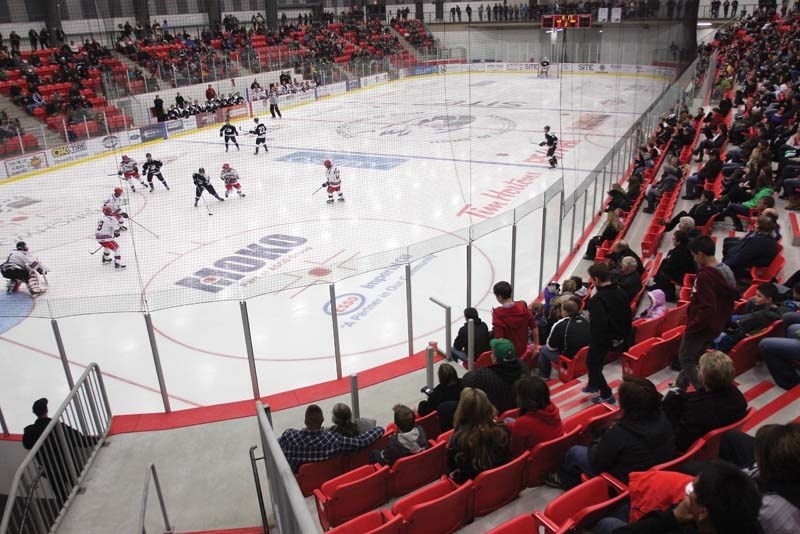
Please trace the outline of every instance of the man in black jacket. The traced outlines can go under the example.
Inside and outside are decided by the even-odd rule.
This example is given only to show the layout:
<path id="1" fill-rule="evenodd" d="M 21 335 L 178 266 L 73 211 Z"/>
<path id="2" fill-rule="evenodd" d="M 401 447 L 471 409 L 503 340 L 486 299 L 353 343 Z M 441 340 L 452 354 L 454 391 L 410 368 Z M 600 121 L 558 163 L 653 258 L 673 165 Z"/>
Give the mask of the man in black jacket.
<path id="1" fill-rule="evenodd" d="M 502 338 L 490 340 L 492 352 L 492 365 L 468 372 L 463 376 L 462 381 L 464 387 L 471 387 L 483 390 L 499 414 L 516 406 L 516 402 L 512 386 L 527 370 L 525 365 L 516 355 L 513 343 L 509 340 Z"/>
<path id="2" fill-rule="evenodd" d="M 715 179 L 717 175 L 722 169 L 723 164 L 720 158 L 717 150 L 713 149 L 709 151 L 710 159 L 698 172 L 686 178 L 686 195 L 681 198 L 687 200 L 694 200 L 700 198 L 700 194 L 706 181 Z"/>
<path id="3" fill-rule="evenodd" d="M 464 310 L 465 323 L 459 330 L 452 347 L 453 360 L 467 362 L 468 358 L 467 352 L 468 338 L 468 322 L 471 318 L 474 323 L 474 356 L 476 360 L 480 354 L 490 349 L 489 342 L 491 338 L 487 324 L 479 318 L 478 312 L 475 308 L 469 307 Z"/>
<path id="4" fill-rule="evenodd" d="M 596 289 L 596 293 L 590 300 L 587 307 L 590 317 L 591 340 L 587 360 L 589 383 L 582 391 L 586 393 L 599 392 L 599 396 L 592 399 L 593 404 L 603 402 L 612 404 L 616 402 L 603 374 L 603 367 L 607 353 L 612 350 L 622 351 L 626 349 L 626 344 L 631 332 L 631 321 L 630 300 L 622 289 L 611 281 L 609 267 L 603 263 L 595 263 L 589 269 L 589 275 Z"/>
<path id="5" fill-rule="evenodd" d="M 628 297 L 631 304 L 642 289 L 641 275 L 636 270 L 637 265 L 635 258 L 628 256 L 622 257 L 620 271 L 614 275 L 613 279 L 625 293 Z"/>
<path id="6" fill-rule="evenodd" d="M 553 325 L 545 345 L 541 346 L 538 358 L 538 366 L 539 376 L 545 380 L 549 379 L 551 371 L 551 363 L 556 362 L 561 354 L 571 359 L 581 349 L 590 343 L 590 329 L 589 322 L 580 312 L 578 304 L 572 298 L 562 302 L 561 313 L 562 318 Z"/>

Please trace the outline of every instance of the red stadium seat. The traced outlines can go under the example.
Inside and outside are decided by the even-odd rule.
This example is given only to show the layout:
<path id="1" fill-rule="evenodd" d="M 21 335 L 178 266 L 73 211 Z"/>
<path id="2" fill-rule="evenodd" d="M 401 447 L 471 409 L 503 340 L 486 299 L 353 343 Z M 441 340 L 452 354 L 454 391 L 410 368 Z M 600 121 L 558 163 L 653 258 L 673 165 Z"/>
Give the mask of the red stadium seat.
<path id="1" fill-rule="evenodd" d="M 568 358 L 563 355 L 559 355 L 558 366 L 559 379 L 563 384 L 575 378 L 583 375 L 587 373 L 586 360 L 588 353 L 588 346 L 582 348 L 576 353 L 572 359 Z"/>
<path id="2" fill-rule="evenodd" d="M 342 474 L 344 467 L 344 459 L 341 455 L 331 459 L 320 462 L 302 464 L 299 469 L 296 475 L 296 479 L 304 496 L 308 496 L 312 495 L 314 490 L 320 488 L 323 483 Z"/>
<path id="3" fill-rule="evenodd" d="M 520 456 L 508 463 L 499 467 L 481 472 L 473 481 L 473 511 L 475 516 L 482 516 L 494 511 L 517 498 L 521 490 L 524 489 L 523 478 L 529 455 L 528 450 Z"/>
<path id="4" fill-rule="evenodd" d="M 583 409 L 563 421 L 564 431 L 567 433 L 580 426 L 580 430 L 576 443 L 581 444 L 588 445 L 591 441 L 595 433 L 601 432 L 608 428 L 614 421 L 620 417 L 621 413 L 617 407 L 612 406 L 601 403 Z"/>
<path id="5" fill-rule="evenodd" d="M 390 437 L 395 433 L 387 428 L 384 433 L 384 435 L 370 445 L 352 453 L 343 456 L 344 460 L 344 471 L 357 468 L 371 463 L 369 459 L 372 452 L 378 450 L 383 450 L 386 446 Z"/>
<path id="6" fill-rule="evenodd" d="M 538 526 L 544 527 L 544 532 L 581 532 L 595 523 L 600 519 L 608 515 L 628 497 L 629 492 L 626 486 L 606 472 L 598 476 L 590 479 L 558 496 L 548 504 L 543 512 L 533 512 Z"/>
<path id="7" fill-rule="evenodd" d="M 660 317 L 652 319 L 644 319 L 646 318 L 639 319 L 633 322 L 634 331 L 635 333 L 634 344 L 642 343 L 640 342 L 657 336 L 663 321 L 664 315 Z"/>
<path id="8" fill-rule="evenodd" d="M 474 369 L 478 369 L 492 365 L 492 351 L 490 350 L 482 353 L 475 360 L 474 365 Z"/>
<path id="9" fill-rule="evenodd" d="M 443 443 L 447 444 L 452 436 L 454 432 L 454 428 L 440 434 L 436 439 L 437 440 L 432 440 L 431 443 Z"/>
<path id="10" fill-rule="evenodd" d="M 394 462 L 390 470 L 389 483 L 390 497 L 398 497 L 435 480 L 445 472 L 447 443 L 437 442 L 428 449 L 402 458 Z"/>
<path id="11" fill-rule="evenodd" d="M 402 515 L 405 534 L 428 534 L 434 532 L 438 534 L 447 534 L 455 532 L 461 528 L 472 519 L 471 507 L 472 489 L 472 482 L 468 481 L 460 486 L 445 476 L 440 480 L 407 496 L 394 503 L 391 510 L 393 515 Z"/>
<path id="12" fill-rule="evenodd" d="M 538 532 L 538 525 L 532 514 L 527 514 L 516 517 L 489 531 L 487 534 L 529 534 Z"/>
<path id="13" fill-rule="evenodd" d="M 388 484 L 389 466 L 367 465 L 345 473 L 322 484 L 321 489 L 315 489 L 314 493 L 319 520 L 324 530 L 343 523 L 361 514 L 379 507 L 388 501 Z"/>
<path id="14" fill-rule="evenodd" d="M 772 337 L 780 335 L 783 324 L 781 320 L 777 320 L 769 326 L 756 334 L 748 336 L 741 340 L 730 350 L 729 355 L 732 361 L 737 375 L 741 374 L 754 367 L 759 358 L 758 344 L 764 337 Z"/>
<path id="15" fill-rule="evenodd" d="M 645 378 L 669 365 L 669 362 L 665 362 L 665 358 L 663 350 L 664 343 L 659 337 L 651 337 L 650 338 L 636 344 L 623 354 L 622 363 L 622 369 L 623 375 L 628 375 L 641 377 Z"/>
<path id="16" fill-rule="evenodd" d="M 439 417 L 437 411 L 434 411 L 429 414 L 421 417 L 415 413 L 415 424 L 423 429 L 428 440 L 436 440 L 440 433 Z M 396 426 L 393 422 L 386 425 L 386 432 L 396 431 Z"/>
<path id="17" fill-rule="evenodd" d="M 568 449 L 577 443 L 577 440 L 581 431 L 581 427 L 577 426 L 560 437 L 546 442 L 541 442 L 531 449 L 524 477 L 524 481 L 527 487 L 532 487 L 540 485 L 544 476 L 557 471 Z"/>
<path id="18" fill-rule="evenodd" d="M 750 407 L 745 416 L 740 420 L 729 425 L 715 429 L 709 432 L 701 438 L 702 445 L 695 458 L 698 460 L 706 460 L 710 461 L 719 457 L 719 449 L 721 440 L 724 433 L 731 430 L 741 430 L 749 420 L 753 417 L 756 412 L 756 408 Z"/>
<path id="19" fill-rule="evenodd" d="M 679 305 L 669 310 L 664 314 L 662 323 L 659 325 L 659 329 L 656 335 L 661 335 L 663 338 L 663 333 L 686 323 L 686 315 L 688 304 Z"/>
<path id="20" fill-rule="evenodd" d="M 402 516 L 394 516 L 389 512 L 385 510 L 380 511 L 376 510 L 362 515 L 328 531 L 328 534 L 401 534 L 403 531 Z"/>

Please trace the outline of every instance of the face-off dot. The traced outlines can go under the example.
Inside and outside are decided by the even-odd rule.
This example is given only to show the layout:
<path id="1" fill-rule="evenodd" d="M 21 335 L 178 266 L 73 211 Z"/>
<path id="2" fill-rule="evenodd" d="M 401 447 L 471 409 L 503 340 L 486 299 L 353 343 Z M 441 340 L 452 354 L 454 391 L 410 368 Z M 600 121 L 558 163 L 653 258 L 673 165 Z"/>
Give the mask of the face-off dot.
<path id="1" fill-rule="evenodd" d="M 314 268 L 309 271 L 309 275 L 319 277 L 323 277 L 329 275 L 331 272 L 331 270 L 323 267 L 318 267 Z"/>

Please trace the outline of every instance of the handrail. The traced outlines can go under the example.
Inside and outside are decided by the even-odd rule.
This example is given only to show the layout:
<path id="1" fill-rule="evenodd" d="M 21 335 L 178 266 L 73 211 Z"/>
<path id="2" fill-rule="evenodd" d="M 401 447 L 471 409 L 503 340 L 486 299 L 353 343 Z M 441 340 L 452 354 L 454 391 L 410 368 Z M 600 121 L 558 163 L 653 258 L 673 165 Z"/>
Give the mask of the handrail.
<path id="1" fill-rule="evenodd" d="M 111 412 L 100 368 L 96 363 L 91 363 L 86 369 L 55 413 L 15 473 L 0 526 L 0 534 L 34 533 L 38 534 L 56 530 L 103 442 L 110 427 Z M 47 479 L 47 486 L 40 483 L 42 476 Z M 30 516 L 33 524 L 25 525 Z"/>
<path id="2" fill-rule="evenodd" d="M 267 417 L 264 406 L 260 401 L 256 401 L 256 411 L 270 492 L 270 498 L 276 523 L 280 532 L 285 533 L 295 533 L 312 534 L 321 532 L 310 513 L 299 486 L 274 434 L 272 426 Z"/>
<path id="3" fill-rule="evenodd" d="M 444 352 L 448 360 L 452 358 L 452 325 L 451 306 L 433 297 L 429 297 L 429 300 L 441 307 L 445 309 L 445 336 L 446 344 Z"/>
<path id="4" fill-rule="evenodd" d="M 145 469 L 145 477 L 139 517 L 139 525 L 137 530 L 137 534 L 146 534 L 145 523 L 151 476 L 154 482 L 164 522 L 164 534 L 172 534 L 174 529 L 169 520 L 167 511 L 155 465 L 152 463 Z"/>
<path id="5" fill-rule="evenodd" d="M 8 437 L 10 434 L 8 427 L 2 412 L 2 410 L 0 407 L 0 429 L 2 429 L 3 435 L 4 437 Z"/>

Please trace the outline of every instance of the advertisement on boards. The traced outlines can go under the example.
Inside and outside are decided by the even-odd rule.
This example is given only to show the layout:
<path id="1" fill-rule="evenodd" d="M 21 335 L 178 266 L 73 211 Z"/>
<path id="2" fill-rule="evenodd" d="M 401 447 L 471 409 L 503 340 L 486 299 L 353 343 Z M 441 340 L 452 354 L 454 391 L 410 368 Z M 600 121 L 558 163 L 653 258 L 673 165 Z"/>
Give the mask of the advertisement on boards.
<path id="1" fill-rule="evenodd" d="M 78 142 L 57 147 L 50 149 L 47 155 L 49 164 L 52 165 L 76 160 L 90 155 L 88 142 Z"/>
<path id="2" fill-rule="evenodd" d="M 46 169 L 48 167 L 46 151 L 38 151 L 7 159 L 4 162 L 7 177 L 12 177 L 29 172 Z"/>

